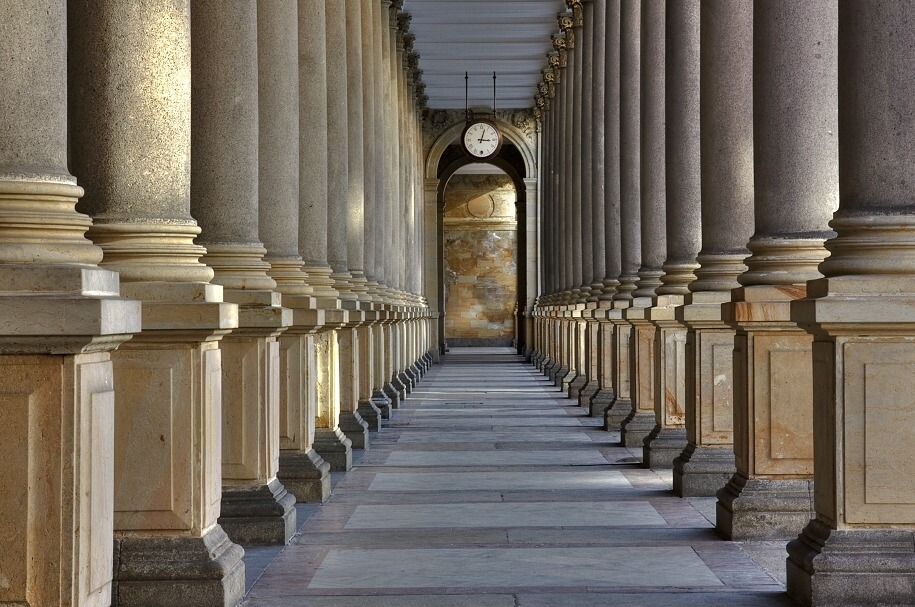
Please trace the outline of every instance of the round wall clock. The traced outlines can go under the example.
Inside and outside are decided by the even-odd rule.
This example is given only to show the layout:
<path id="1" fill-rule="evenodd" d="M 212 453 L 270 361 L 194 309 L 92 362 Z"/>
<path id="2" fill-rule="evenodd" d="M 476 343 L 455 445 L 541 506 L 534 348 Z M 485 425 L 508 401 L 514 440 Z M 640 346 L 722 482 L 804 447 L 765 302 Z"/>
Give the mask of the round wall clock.
<path id="1" fill-rule="evenodd" d="M 477 118 L 469 121 L 462 134 L 462 147 L 469 156 L 481 160 L 490 159 L 498 154 L 502 145 L 502 133 L 493 121 Z"/>

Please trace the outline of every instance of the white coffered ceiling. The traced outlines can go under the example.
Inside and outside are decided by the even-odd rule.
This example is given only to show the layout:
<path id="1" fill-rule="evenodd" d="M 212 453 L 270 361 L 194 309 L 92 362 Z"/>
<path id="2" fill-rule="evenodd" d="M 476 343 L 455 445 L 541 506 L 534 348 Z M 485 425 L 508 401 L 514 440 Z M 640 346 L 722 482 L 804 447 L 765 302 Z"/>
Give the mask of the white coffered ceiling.
<path id="1" fill-rule="evenodd" d="M 403 10 L 413 16 L 410 30 L 416 37 L 414 50 L 420 54 L 419 64 L 422 70 L 430 107 L 436 109 L 460 109 L 464 107 L 464 72 L 470 71 L 470 105 L 491 107 L 492 103 L 492 72 L 498 73 L 498 89 L 497 108 L 527 108 L 532 106 L 537 84 L 546 65 L 546 53 L 551 50 L 550 34 L 558 30 L 556 14 L 566 9 L 564 0 L 405 0 Z"/>

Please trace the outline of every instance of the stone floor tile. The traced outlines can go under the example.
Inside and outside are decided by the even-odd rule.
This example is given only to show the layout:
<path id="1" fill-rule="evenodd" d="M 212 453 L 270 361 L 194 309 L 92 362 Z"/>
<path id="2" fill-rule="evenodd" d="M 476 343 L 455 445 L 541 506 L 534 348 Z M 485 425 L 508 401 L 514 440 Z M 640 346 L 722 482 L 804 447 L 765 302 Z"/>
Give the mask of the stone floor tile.
<path id="1" fill-rule="evenodd" d="M 379 550 L 330 550 L 309 584 L 311 589 L 408 588 L 562 587 L 600 586 L 605 587 L 650 587 L 667 586 L 690 587 L 715 587 L 724 585 L 690 547 L 615 547 L 597 548 L 500 549 L 494 548 Z"/>

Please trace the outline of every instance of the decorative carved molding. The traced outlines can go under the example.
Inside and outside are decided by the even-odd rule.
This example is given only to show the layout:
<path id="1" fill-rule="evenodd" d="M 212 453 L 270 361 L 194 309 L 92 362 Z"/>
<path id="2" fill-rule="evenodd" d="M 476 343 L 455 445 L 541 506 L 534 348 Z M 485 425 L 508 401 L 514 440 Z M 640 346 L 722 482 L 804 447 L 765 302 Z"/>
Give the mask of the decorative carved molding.
<path id="1" fill-rule="evenodd" d="M 406 32 L 409 30 L 411 23 L 412 19 L 412 15 L 407 12 L 400 12 L 396 15 L 398 27 L 401 31 Z"/>
<path id="2" fill-rule="evenodd" d="M 582 0 L 566 0 L 567 6 L 571 9 L 574 23 L 574 27 L 583 27 L 583 4 Z"/>

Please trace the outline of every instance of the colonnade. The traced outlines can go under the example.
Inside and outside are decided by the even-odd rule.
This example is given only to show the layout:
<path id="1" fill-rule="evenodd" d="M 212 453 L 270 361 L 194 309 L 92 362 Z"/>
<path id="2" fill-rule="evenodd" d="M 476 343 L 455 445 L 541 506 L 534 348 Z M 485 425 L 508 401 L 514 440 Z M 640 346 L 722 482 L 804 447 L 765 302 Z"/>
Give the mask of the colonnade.
<path id="1" fill-rule="evenodd" d="M 371 437 L 432 362 L 428 306 L 422 294 L 422 214 L 421 76 L 402 2 L 387 0 L 199 0 L 111 0 L 16 1 L 4 5 L 0 22 L 0 300 L 0 457 L 4 490 L 0 502 L 0 604 L 47 606 L 236 605 L 245 591 L 241 544 L 285 544 L 295 530 L 295 501 L 324 501 L 330 492 L 330 471 L 350 468 L 353 448 L 370 448 Z"/>
<path id="2" fill-rule="evenodd" d="M 911 604 L 915 578 L 912 422 L 915 418 L 912 233 L 915 134 L 913 80 L 904 76 L 915 51 L 898 40 L 915 19 L 913 6 L 891 0 L 728 1 L 724 0 L 568 0 L 536 101 L 543 130 L 543 293 L 538 302 L 531 361 L 643 456 L 643 467 L 673 469 L 673 489 L 680 497 L 717 496 L 716 528 L 725 539 L 787 540 L 788 592 L 801 603 L 814 605 Z M 578 76 L 583 64 L 591 76 Z"/>

